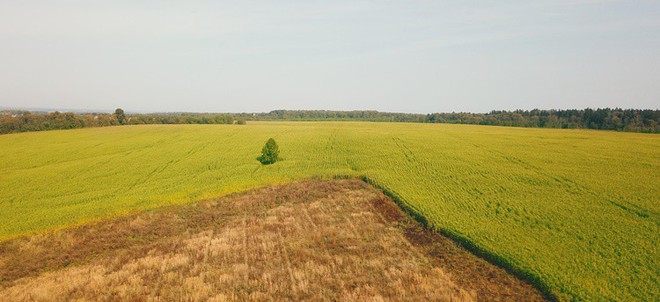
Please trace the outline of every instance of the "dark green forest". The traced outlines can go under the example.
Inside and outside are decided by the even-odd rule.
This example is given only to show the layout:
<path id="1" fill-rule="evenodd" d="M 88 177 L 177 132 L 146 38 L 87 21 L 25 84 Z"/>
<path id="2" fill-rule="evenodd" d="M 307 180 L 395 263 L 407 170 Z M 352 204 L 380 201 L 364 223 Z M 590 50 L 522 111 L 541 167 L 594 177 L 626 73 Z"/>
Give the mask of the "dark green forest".
<path id="1" fill-rule="evenodd" d="M 22 132 L 122 125 L 157 124 L 244 124 L 248 121 L 359 121 L 469 124 L 505 126 L 574 129 L 592 129 L 635 132 L 660 133 L 660 110 L 646 110 L 610 108 L 588 109 L 579 110 L 537 110 L 493 111 L 486 113 L 443 113 L 421 114 L 397 113 L 370 111 L 289 110 L 276 110 L 266 113 L 168 113 L 128 114 L 119 108 L 113 113 L 88 113 L 32 112 L 17 110 L 0 111 L 0 134 Z"/>
<path id="2" fill-rule="evenodd" d="M 65 129 L 72 129 L 90 127 L 99 127 L 121 125 L 160 124 L 245 124 L 244 120 L 240 120 L 226 114 L 202 113 L 180 113 L 126 114 L 122 111 L 113 113 L 73 113 L 69 112 L 63 113 L 58 112 L 44 113 L 33 113 L 26 111 L 19 111 L 14 110 L 0 112 L 0 134 L 34 131 Z"/>
<path id="3" fill-rule="evenodd" d="M 609 130 L 635 132 L 660 133 L 660 110 L 647 110 L 611 108 L 592 109 L 588 108 L 581 110 L 540 110 L 492 111 L 488 113 L 443 113 L 421 114 L 393 113 L 373 111 L 296 111 L 278 110 L 256 115 L 253 119 L 264 120 L 349 120 L 399 122 L 442 123 L 461 124 L 467 124 L 546 128 L 585 129 Z"/>

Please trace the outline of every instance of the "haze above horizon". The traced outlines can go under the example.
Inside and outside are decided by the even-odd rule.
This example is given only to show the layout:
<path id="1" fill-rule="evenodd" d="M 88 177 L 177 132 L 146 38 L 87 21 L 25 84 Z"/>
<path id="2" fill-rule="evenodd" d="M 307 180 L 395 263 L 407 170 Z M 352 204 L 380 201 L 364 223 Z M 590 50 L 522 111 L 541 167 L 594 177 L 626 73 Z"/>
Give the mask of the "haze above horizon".
<path id="1" fill-rule="evenodd" d="M 0 103 L 0 107 L 111 110 L 118 107 L 135 112 L 267 112 L 275 109 L 371 110 L 416 113 L 445 112 L 486 112 L 494 110 L 615 107 L 649 109 L 659 109 L 660 96 L 660 1 L 579 0 L 554 1 L 503 1 L 475 4 L 462 1 L 390 1 L 386 2 L 360 1 L 279 1 L 275 3 L 263 1 L 190 1 L 185 3 L 145 1 L 116 1 L 104 3 L 81 1 L 0 2 Z"/>

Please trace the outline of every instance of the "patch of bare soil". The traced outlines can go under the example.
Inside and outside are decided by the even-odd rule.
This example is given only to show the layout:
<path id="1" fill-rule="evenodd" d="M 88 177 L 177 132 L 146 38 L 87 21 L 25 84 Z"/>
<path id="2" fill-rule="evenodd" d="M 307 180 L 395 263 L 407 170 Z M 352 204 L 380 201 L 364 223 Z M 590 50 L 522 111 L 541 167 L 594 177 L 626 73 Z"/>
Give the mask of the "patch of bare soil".
<path id="1" fill-rule="evenodd" d="M 400 210 L 394 202 L 375 189 L 358 180 L 337 180 L 333 181 L 309 181 L 262 189 L 193 204 L 160 209 L 91 225 L 17 239 L 0 244 L 0 301 L 103 300 L 320 300 L 495 301 L 529 301 L 542 300 L 541 294 L 532 287 L 463 249 L 450 240 L 425 229 Z"/>

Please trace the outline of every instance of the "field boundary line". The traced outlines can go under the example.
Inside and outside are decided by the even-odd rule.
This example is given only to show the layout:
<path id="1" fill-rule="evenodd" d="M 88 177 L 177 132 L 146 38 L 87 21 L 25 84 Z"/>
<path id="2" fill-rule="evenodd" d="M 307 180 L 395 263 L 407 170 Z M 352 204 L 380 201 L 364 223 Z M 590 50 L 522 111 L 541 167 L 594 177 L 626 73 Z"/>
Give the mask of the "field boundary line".
<path id="1" fill-rule="evenodd" d="M 394 201 L 400 209 L 410 216 L 428 230 L 439 233 L 455 242 L 470 252 L 492 264 L 503 269 L 512 275 L 530 284 L 540 291 L 544 298 L 550 301 L 559 301 L 559 298 L 549 285 L 544 282 L 540 276 L 533 272 L 517 267 L 510 261 L 477 245 L 475 242 L 448 229 L 439 227 L 429 221 L 421 212 L 418 208 L 408 202 L 395 192 L 382 185 L 376 180 L 365 175 L 360 175 L 357 178 L 379 190 Z M 337 175 L 336 178 L 353 178 L 345 175 Z M 570 295 L 572 299 L 578 299 L 578 297 Z M 569 295 L 571 293 L 563 293 Z"/>

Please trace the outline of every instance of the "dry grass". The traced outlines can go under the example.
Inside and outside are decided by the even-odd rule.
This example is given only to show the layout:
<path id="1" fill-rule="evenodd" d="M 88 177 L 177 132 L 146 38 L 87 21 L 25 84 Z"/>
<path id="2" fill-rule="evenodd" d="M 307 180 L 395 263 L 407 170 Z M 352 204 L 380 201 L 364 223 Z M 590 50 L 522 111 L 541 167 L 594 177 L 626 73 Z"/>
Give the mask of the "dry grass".
<path id="1" fill-rule="evenodd" d="M 357 180 L 310 181 L 262 189 L 186 206 L 176 206 L 73 229 L 17 239 L 0 244 L 0 300 L 14 301 L 91 300 L 285 300 L 407 300 L 412 301 L 541 300 L 540 294 L 531 287 L 460 248 L 448 239 L 427 231 L 402 213 L 391 200 L 378 191 Z"/>

